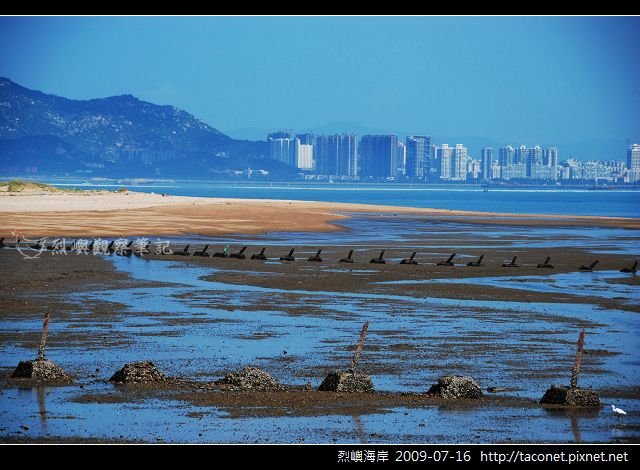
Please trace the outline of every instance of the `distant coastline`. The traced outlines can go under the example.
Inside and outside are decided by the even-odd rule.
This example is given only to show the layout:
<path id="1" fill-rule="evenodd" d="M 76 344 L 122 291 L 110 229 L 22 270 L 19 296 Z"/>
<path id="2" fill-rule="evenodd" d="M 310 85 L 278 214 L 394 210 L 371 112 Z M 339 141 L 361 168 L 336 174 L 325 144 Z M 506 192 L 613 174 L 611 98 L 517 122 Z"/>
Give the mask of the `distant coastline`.
<path id="1" fill-rule="evenodd" d="M 349 185 L 367 187 L 431 187 L 444 189 L 448 188 L 473 190 L 482 188 L 499 189 L 580 190 L 601 190 L 640 191 L 640 183 L 634 184 L 612 182 L 608 181 L 580 180 L 549 182 L 529 180 L 479 180 L 463 182 L 459 181 L 428 181 L 418 180 L 414 181 L 408 178 L 392 180 L 372 180 L 362 181 L 338 178 L 302 179 L 281 179 L 277 178 L 269 179 L 256 176 L 250 178 L 245 175 L 239 175 L 235 177 L 223 178 L 203 179 L 183 177 L 174 179 L 163 177 L 106 177 L 88 176 L 84 178 L 80 176 L 74 176 L 21 174 L 9 176 L 0 175 L 0 181 L 5 181 L 13 179 L 36 182 L 47 182 L 54 181 L 56 186 L 68 185 L 74 187 L 89 187 L 98 186 L 119 187 L 123 186 L 140 187 L 148 187 L 160 184 L 165 185 L 180 183 L 204 183 L 216 185 L 224 184 L 251 185 L 259 184 L 276 186 L 289 185 L 298 185 L 309 186 L 330 184 L 340 186 Z"/>
<path id="2" fill-rule="evenodd" d="M 127 181 L 120 179 L 86 179 L 74 177 L 34 179 L 29 181 L 52 184 L 59 188 L 74 190 L 96 190 L 105 191 L 128 190 L 176 196 L 219 198 L 275 200 L 293 200 L 328 203 L 348 203 L 415 208 L 501 213 L 596 216 L 640 218 L 639 193 L 631 187 L 602 191 L 591 190 L 585 187 L 565 188 L 554 186 L 501 187 L 460 184 L 434 185 L 427 184 L 373 183 L 353 183 L 339 182 L 333 184 L 313 182 L 281 182 L 243 181 L 226 182 L 205 180 L 181 179 L 152 179 Z"/>

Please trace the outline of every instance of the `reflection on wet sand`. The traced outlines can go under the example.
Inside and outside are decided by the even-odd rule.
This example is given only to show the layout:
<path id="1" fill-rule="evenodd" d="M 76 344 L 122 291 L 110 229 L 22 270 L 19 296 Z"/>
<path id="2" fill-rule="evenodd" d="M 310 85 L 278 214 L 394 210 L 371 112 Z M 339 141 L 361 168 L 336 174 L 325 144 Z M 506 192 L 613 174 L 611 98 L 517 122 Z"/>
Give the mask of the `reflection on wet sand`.
<path id="1" fill-rule="evenodd" d="M 573 439 L 575 443 L 582 443 L 581 420 L 593 420 L 599 418 L 601 413 L 601 408 L 551 408 L 544 407 L 545 411 L 552 417 L 556 419 L 564 419 L 569 418 Z"/>
<path id="2" fill-rule="evenodd" d="M 41 424 L 42 432 L 46 434 L 47 432 L 47 417 L 46 404 L 45 400 L 47 391 L 49 387 L 39 386 L 34 388 L 36 392 L 38 404 L 40 420 Z"/>

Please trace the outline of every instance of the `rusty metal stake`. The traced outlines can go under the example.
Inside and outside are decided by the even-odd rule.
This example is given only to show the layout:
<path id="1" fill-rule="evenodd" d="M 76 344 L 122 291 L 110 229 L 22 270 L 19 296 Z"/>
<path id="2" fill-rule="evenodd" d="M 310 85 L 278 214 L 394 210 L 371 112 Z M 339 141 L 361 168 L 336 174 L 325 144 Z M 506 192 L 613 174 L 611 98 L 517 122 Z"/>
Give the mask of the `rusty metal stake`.
<path id="1" fill-rule="evenodd" d="M 363 345 L 365 339 L 368 331 L 369 323 L 367 320 L 363 326 L 361 331 L 354 355 L 352 361 L 350 370 L 355 371 L 357 364 L 359 360 Z"/>
<path id="2" fill-rule="evenodd" d="M 581 362 L 583 353 L 583 348 L 584 342 L 585 332 L 586 331 L 582 330 L 579 336 L 577 346 L 577 350 L 575 358 L 575 363 L 572 372 L 571 384 L 571 388 L 577 388 Z"/>
<path id="3" fill-rule="evenodd" d="M 45 349 L 48 332 L 49 321 L 50 315 L 50 310 L 49 308 L 45 314 L 42 333 L 39 347 L 38 351 L 37 360 L 45 360 Z"/>

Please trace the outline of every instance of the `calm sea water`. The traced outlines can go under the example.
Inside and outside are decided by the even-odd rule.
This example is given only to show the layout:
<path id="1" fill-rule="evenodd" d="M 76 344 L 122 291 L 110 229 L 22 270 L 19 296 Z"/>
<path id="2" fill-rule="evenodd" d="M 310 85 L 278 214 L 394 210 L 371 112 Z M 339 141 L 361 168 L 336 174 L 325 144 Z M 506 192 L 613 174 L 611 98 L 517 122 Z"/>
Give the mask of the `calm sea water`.
<path id="1" fill-rule="evenodd" d="M 343 184 L 227 183 L 196 181 L 162 181 L 126 184 L 114 180 L 96 181 L 49 179 L 40 181 L 62 186 L 89 189 L 101 189 L 114 190 L 123 186 L 138 191 L 192 196 L 268 199 L 280 199 L 374 204 L 459 210 L 488 211 L 493 212 L 590 215 L 640 217 L 640 191 L 626 189 L 600 190 L 524 189 L 491 189 L 486 192 L 479 187 L 465 186 L 453 187 L 449 186 L 407 185 Z"/>

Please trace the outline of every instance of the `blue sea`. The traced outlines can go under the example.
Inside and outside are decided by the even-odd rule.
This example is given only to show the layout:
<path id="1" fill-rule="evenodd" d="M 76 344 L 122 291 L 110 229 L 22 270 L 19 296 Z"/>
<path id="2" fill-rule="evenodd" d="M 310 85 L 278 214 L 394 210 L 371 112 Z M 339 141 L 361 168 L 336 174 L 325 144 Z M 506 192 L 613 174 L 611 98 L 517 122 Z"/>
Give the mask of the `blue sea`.
<path id="1" fill-rule="evenodd" d="M 37 181 L 65 187 L 112 190 L 124 187 L 137 191 L 190 196 L 340 202 L 444 209 L 514 213 L 521 214 L 544 214 L 640 217 L 640 191 L 629 189 L 591 190 L 587 189 L 533 188 L 505 188 L 484 190 L 479 186 L 458 186 L 391 184 L 368 184 L 266 183 L 228 183 L 201 181 L 182 181 L 120 182 L 115 180 L 41 179 Z"/>

